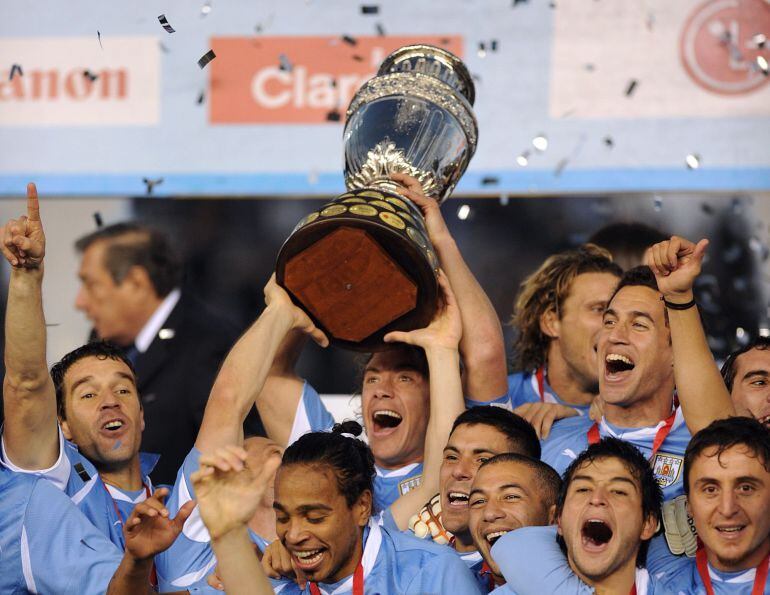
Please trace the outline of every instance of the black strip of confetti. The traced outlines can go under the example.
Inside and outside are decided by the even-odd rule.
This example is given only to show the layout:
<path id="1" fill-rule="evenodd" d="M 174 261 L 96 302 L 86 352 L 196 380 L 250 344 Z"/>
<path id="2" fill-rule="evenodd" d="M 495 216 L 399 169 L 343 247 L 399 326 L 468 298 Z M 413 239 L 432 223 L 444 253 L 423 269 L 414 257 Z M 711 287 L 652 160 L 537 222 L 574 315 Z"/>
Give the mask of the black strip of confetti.
<path id="1" fill-rule="evenodd" d="M 375 26 L 378 35 L 380 36 L 384 36 L 386 35 L 385 30 L 382 24 L 380 23 L 376 23 Z"/>
<path id="2" fill-rule="evenodd" d="M 486 186 L 491 185 L 497 185 L 499 182 L 499 178 L 495 177 L 483 177 L 481 181 L 482 185 Z"/>
<path id="3" fill-rule="evenodd" d="M 603 140 L 604 144 L 611 149 L 614 145 L 614 141 L 612 137 L 610 136 L 606 136 Z"/>
<path id="4" fill-rule="evenodd" d="M 492 40 L 490 44 L 490 50 L 496 52 L 498 49 L 498 40 Z"/>
<path id="5" fill-rule="evenodd" d="M 339 111 L 335 110 L 328 112 L 326 116 L 326 120 L 332 122 L 336 122 L 341 120 L 341 115 Z"/>
<path id="6" fill-rule="evenodd" d="M 625 94 L 627 96 L 631 96 L 634 92 L 638 84 L 638 82 L 636 79 L 632 79 L 629 83 L 626 89 Z"/>
<path id="7" fill-rule="evenodd" d="M 357 45 L 357 40 L 353 37 L 349 35 L 343 35 L 341 39 L 346 43 L 347 43 L 352 46 L 353 46 Z"/>
<path id="8" fill-rule="evenodd" d="M 95 224 L 97 228 L 102 228 L 103 226 L 103 219 L 101 213 L 97 211 L 93 213 L 93 217 Z"/>
<path id="9" fill-rule="evenodd" d="M 153 180 L 145 177 L 145 178 L 141 179 L 146 186 L 146 192 L 148 195 L 152 194 L 153 188 L 157 185 L 163 183 L 164 179 L 163 177 Z"/>
<path id="10" fill-rule="evenodd" d="M 197 98 L 196 103 L 199 105 L 203 104 L 203 103 L 205 99 L 205 92 L 203 91 L 201 91 Z"/>
<path id="11" fill-rule="evenodd" d="M 98 77 L 99 76 L 93 73 L 89 70 L 85 70 L 84 72 L 83 70 L 83 76 L 88 79 L 90 80 L 88 81 L 94 82 Z"/>
<path id="12" fill-rule="evenodd" d="M 11 68 L 9 76 L 9 80 L 13 80 L 14 76 L 18 73 L 19 76 L 23 76 L 23 71 L 21 66 L 17 64 L 13 64 Z"/>
<path id="13" fill-rule="evenodd" d="M 569 162 L 569 158 L 563 158 L 558 162 L 554 171 L 554 175 L 555 177 L 559 177 Z"/>
<path id="14" fill-rule="evenodd" d="M 99 30 L 97 30 L 97 36 L 99 44 L 101 49 L 103 49 L 103 47 L 101 39 L 101 35 Z"/>
<path id="15" fill-rule="evenodd" d="M 216 55 L 213 50 L 210 50 L 200 58 L 197 63 L 200 69 L 205 68 L 212 60 L 216 58 Z"/>
<path id="16" fill-rule="evenodd" d="M 361 13 L 369 15 L 374 14 L 378 14 L 379 12 L 379 6 L 377 5 L 361 5 Z"/>
<path id="17" fill-rule="evenodd" d="M 282 53 L 279 56 L 279 69 L 283 71 L 290 72 L 292 71 L 293 67 L 292 63 L 286 55 Z"/>
<path id="18" fill-rule="evenodd" d="M 175 32 L 175 30 L 169 23 L 164 13 L 158 16 L 158 18 L 159 22 L 168 33 L 171 34 Z"/>

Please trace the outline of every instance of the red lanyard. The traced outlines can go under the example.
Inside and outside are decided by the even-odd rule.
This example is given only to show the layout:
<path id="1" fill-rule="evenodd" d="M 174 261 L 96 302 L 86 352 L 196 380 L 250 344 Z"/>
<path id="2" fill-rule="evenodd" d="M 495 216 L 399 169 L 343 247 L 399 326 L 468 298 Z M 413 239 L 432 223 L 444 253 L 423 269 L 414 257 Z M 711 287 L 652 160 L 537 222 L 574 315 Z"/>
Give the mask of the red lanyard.
<path id="1" fill-rule="evenodd" d="M 364 595 L 364 583 L 363 568 L 360 561 L 354 573 L 353 582 L 353 595 Z M 310 582 L 309 584 L 312 595 L 321 595 L 321 592 L 316 583 Z"/>
<path id="2" fill-rule="evenodd" d="M 671 431 L 676 417 L 677 410 L 675 409 L 669 417 L 664 421 L 664 425 L 658 429 L 654 438 L 650 460 L 653 460 L 659 449 Z M 601 440 L 598 423 L 594 422 L 587 434 L 588 441 L 590 445 L 596 444 Z"/>
<path id="3" fill-rule="evenodd" d="M 696 559 L 697 569 L 706 590 L 707 595 L 714 595 L 714 592 L 709 572 L 706 552 L 700 543 L 696 553 Z M 763 595 L 768 575 L 768 566 L 770 562 L 770 554 L 768 554 L 760 564 L 756 568 L 756 573 L 752 590 L 750 595 Z"/>
<path id="4" fill-rule="evenodd" d="M 544 367 L 540 366 L 536 371 L 536 377 L 539 397 L 541 402 L 545 402 L 544 376 Z"/>
<path id="5" fill-rule="evenodd" d="M 637 590 L 635 582 L 630 591 L 630 595 L 637 595 Z"/>

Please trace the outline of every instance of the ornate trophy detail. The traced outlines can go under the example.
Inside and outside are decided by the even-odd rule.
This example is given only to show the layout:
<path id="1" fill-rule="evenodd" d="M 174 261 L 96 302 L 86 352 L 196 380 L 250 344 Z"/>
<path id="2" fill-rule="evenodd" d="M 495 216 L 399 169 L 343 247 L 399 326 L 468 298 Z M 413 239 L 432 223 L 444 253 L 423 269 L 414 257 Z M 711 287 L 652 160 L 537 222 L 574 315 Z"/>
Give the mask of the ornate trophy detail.
<path id="1" fill-rule="evenodd" d="M 394 173 L 405 173 L 418 179 L 426 195 L 443 201 L 453 190 L 474 154 L 477 142 L 477 124 L 472 109 L 475 90 L 466 66 L 450 52 L 433 46 L 417 45 L 400 48 L 385 59 L 377 74 L 360 88 L 348 107 L 344 135 L 346 192 L 301 220 L 281 249 L 276 266 L 277 280 L 299 306 L 303 308 L 337 345 L 358 350 L 377 350 L 383 348 L 382 336 L 392 330 L 409 330 L 427 325 L 437 308 L 438 288 L 436 274 L 438 263 L 419 207 L 396 192 L 397 186 L 389 177 Z"/>

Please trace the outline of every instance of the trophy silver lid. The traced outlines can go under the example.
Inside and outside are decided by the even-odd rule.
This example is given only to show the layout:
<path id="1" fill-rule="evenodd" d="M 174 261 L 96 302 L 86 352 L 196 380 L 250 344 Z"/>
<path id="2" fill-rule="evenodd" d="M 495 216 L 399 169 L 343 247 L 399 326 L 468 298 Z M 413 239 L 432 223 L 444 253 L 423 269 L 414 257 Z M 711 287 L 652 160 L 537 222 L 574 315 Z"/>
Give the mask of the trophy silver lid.
<path id="1" fill-rule="evenodd" d="M 457 56 L 442 48 L 426 44 L 416 44 L 399 48 L 385 58 L 378 71 L 378 75 L 401 72 L 413 72 L 423 74 L 437 78 L 450 86 L 465 97 L 472 107 L 475 100 L 475 87 L 471 76 L 466 66 Z"/>

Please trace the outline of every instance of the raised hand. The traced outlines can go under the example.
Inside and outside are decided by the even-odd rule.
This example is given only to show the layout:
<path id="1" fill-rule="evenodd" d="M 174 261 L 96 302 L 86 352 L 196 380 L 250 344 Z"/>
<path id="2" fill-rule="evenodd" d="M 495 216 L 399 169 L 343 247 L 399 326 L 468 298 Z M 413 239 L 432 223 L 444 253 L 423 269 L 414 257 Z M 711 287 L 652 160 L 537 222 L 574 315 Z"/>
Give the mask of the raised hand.
<path id="1" fill-rule="evenodd" d="M 440 270 L 438 276 L 438 280 L 443 296 L 443 302 L 430 324 L 424 328 L 411 331 L 393 331 L 385 335 L 384 342 L 399 342 L 421 347 L 427 350 L 433 348 L 441 348 L 456 349 L 462 336 L 462 323 L 455 297 L 446 275 Z"/>
<path id="2" fill-rule="evenodd" d="M 246 463 L 247 454 L 243 448 L 231 445 L 216 450 L 214 454 L 201 456 L 200 469 L 191 475 L 201 516 L 212 538 L 216 539 L 235 529 L 247 524 L 259 506 L 280 463 L 280 450 L 277 446 L 266 454 L 265 461 L 260 469 L 252 469 Z"/>
<path id="3" fill-rule="evenodd" d="M 163 500 L 168 494 L 168 488 L 159 488 L 150 498 L 136 505 L 126 522 L 123 531 L 126 544 L 126 552 L 136 560 L 146 560 L 151 558 L 170 547 L 181 531 L 185 522 L 195 507 L 194 501 L 187 502 L 178 512 L 175 518 L 170 518 L 169 511 L 163 504 Z"/>
<path id="4" fill-rule="evenodd" d="M 451 236 L 447 227 L 444 219 L 437 199 L 425 196 L 422 186 L 417 179 L 407 174 L 401 173 L 394 173 L 389 177 L 401 186 L 397 191 L 417 205 L 420 209 L 425 219 L 427 229 L 431 242 L 435 244 Z"/>
<path id="5" fill-rule="evenodd" d="M 695 280 L 700 273 L 702 261 L 709 242 L 707 239 L 702 239 L 696 244 L 686 239 L 673 235 L 670 240 L 660 242 L 648 248 L 644 258 L 645 264 L 654 272 L 660 292 L 666 297 L 679 296 L 691 299 L 691 293 Z"/>
<path id="6" fill-rule="evenodd" d="M 42 264 L 45 253 L 45 237 L 40 217 L 38 197 L 35 183 L 28 183 L 27 188 L 27 214 L 22 216 L 18 219 L 10 219 L 0 230 L 0 237 L 2 241 L 0 248 L 12 267 L 32 269 L 37 268 Z"/>
<path id="7" fill-rule="evenodd" d="M 319 329 L 315 325 L 306 313 L 296 306 L 284 289 L 278 285 L 275 278 L 275 274 L 273 274 L 264 289 L 265 303 L 269 307 L 283 310 L 292 317 L 292 328 L 300 331 L 311 337 L 316 343 L 322 347 L 328 347 L 329 341 L 325 334 Z"/>

